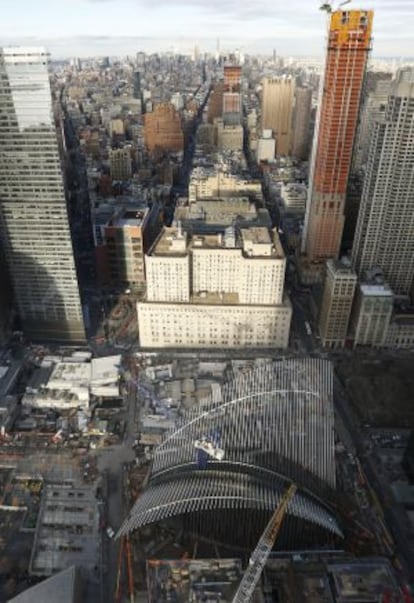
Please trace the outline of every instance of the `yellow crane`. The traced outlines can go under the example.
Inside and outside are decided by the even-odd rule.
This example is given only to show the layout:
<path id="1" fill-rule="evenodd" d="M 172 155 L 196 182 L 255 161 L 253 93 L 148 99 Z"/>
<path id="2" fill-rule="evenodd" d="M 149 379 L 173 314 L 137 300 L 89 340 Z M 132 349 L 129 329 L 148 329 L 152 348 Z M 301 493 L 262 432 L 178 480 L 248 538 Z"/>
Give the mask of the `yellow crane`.
<path id="1" fill-rule="evenodd" d="M 270 553 L 275 543 L 281 526 L 289 504 L 296 492 L 297 488 L 296 484 L 291 484 L 285 492 L 259 540 L 257 545 L 250 558 L 249 563 L 236 593 L 233 599 L 232 603 L 249 603 L 259 580 Z"/>

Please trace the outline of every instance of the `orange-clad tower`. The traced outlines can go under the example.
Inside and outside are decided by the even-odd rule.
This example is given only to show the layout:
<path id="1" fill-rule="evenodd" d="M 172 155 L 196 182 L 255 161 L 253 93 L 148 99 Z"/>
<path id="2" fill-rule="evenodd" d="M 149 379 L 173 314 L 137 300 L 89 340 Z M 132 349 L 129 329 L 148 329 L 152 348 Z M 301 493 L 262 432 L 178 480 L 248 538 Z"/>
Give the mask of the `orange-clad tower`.
<path id="1" fill-rule="evenodd" d="M 224 81 L 223 104 L 223 118 L 225 122 L 229 119 L 239 123 L 241 118 L 241 86 L 242 70 L 240 65 L 224 65 Z"/>
<path id="2" fill-rule="evenodd" d="M 306 256 L 306 263 L 324 264 L 325 259 L 338 257 L 343 230 L 345 197 L 351 162 L 365 72 L 370 49 L 373 15 L 373 11 L 353 10 L 346 11 L 338 10 L 330 14 L 327 54 L 323 78 L 321 84 L 317 120 L 311 162 L 309 190 L 302 249 Z"/>

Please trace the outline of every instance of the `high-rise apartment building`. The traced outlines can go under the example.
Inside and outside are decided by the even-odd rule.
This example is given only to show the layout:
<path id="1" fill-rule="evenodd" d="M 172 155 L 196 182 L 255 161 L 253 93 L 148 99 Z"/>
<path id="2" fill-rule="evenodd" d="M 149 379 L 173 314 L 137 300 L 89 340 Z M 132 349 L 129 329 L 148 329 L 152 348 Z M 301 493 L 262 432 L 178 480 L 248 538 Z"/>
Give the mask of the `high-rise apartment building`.
<path id="1" fill-rule="evenodd" d="M 294 106 L 292 122 L 292 141 L 291 154 L 298 159 L 305 160 L 308 158 L 310 137 L 310 122 L 312 106 L 312 89 L 307 87 L 296 87 L 294 98 Z"/>
<path id="2" fill-rule="evenodd" d="M 326 263 L 326 275 L 319 320 L 319 328 L 322 344 L 327 347 L 342 347 L 345 343 L 355 290 L 357 281 L 357 277 L 349 265 L 337 260 L 330 259 Z"/>
<path id="3" fill-rule="evenodd" d="M 413 194 L 414 180 L 414 68 L 406 68 L 399 71 L 396 78 L 392 83 L 388 100 L 385 110 L 377 119 L 372 129 L 371 143 L 366 168 L 360 208 L 352 253 L 352 263 L 359 275 L 375 267 L 381 268 L 385 279 L 396 295 L 408 296 L 412 289 L 414 274 L 414 198 Z"/>
<path id="4" fill-rule="evenodd" d="M 384 74 L 384 79 L 378 79 L 375 84 L 375 88 L 368 95 L 365 100 L 364 105 L 361 111 L 360 120 L 356 139 L 352 170 L 356 171 L 364 168 L 367 162 L 371 136 L 374 124 L 381 116 L 384 112 L 388 102 L 391 84 L 390 77 L 386 77 L 392 74 Z"/>
<path id="5" fill-rule="evenodd" d="M 224 79 L 223 102 L 223 109 L 222 113 L 224 122 L 227 125 L 239 125 L 241 117 L 241 77 L 242 73 L 240 65 L 224 65 Z"/>
<path id="6" fill-rule="evenodd" d="M 353 10 L 345 11 L 337 10 L 331 14 L 328 35 L 328 46 L 324 74 L 321 83 L 311 163 L 309 192 L 302 248 L 309 262 L 323 263 L 327 258 L 337 258 L 340 250 L 344 221 L 344 209 L 347 185 L 351 164 L 361 96 L 370 47 L 373 15 L 372 11 Z"/>
<path id="7" fill-rule="evenodd" d="M 62 170 L 58 135 L 52 111 L 52 102 L 47 65 L 47 54 L 43 48 L 22 48 L 15 47 L 0 50 L 0 234 L 8 271 L 12 280 L 15 298 L 23 329 L 27 336 L 34 339 L 79 341 L 85 338 L 82 310 L 72 245 Z"/>
<path id="8" fill-rule="evenodd" d="M 262 99 L 262 129 L 271 129 L 276 139 L 276 151 L 277 155 L 289 155 L 291 150 L 292 130 L 292 114 L 294 102 L 295 81 L 289 76 L 283 76 L 272 78 L 264 78 L 263 82 Z"/>

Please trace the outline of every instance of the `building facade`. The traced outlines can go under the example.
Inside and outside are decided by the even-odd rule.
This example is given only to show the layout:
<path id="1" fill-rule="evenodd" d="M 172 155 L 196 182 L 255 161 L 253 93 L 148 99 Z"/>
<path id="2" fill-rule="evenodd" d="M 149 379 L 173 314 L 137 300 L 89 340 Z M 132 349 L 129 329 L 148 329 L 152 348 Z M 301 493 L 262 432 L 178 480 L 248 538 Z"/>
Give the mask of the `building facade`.
<path id="1" fill-rule="evenodd" d="M 292 114 L 294 102 L 294 98 L 295 84 L 294 79 L 289 76 L 283 76 L 274 78 L 264 78 L 263 82 L 262 99 L 262 129 L 272 129 L 276 142 L 276 155 L 289 155 L 291 150 L 292 134 Z"/>
<path id="2" fill-rule="evenodd" d="M 216 144 L 219 150 L 223 151 L 226 150 L 241 151 L 243 148 L 243 127 L 239 125 L 226 124 L 222 119 L 216 119 L 214 124 L 215 130 Z"/>
<path id="3" fill-rule="evenodd" d="M 414 273 L 414 200 L 413 192 L 414 180 L 414 69 L 408 68 L 399 71 L 395 80 L 392 84 L 388 101 L 383 117 L 378 119 L 373 127 L 371 142 L 366 171 L 352 254 L 352 264 L 359 275 L 377 266 L 380 268 L 386 280 L 396 295 L 408 296 L 412 289 Z"/>
<path id="4" fill-rule="evenodd" d="M 241 83 L 242 71 L 240 65 L 224 65 L 224 85 L 222 101 L 223 101 L 222 115 L 225 125 L 240 125 L 242 108 L 241 97 Z"/>
<path id="5" fill-rule="evenodd" d="M 188 236 L 179 226 L 164 229 L 145 259 L 147 282 L 147 300 L 138 304 L 138 320 L 141 345 L 147 347 L 204 347 L 208 346 L 242 347 L 248 345 L 259 347 L 273 345 L 280 348 L 286 348 L 288 344 L 292 308 L 283 291 L 286 262 L 277 233 L 262 227 L 242 228 L 232 233 Z"/>
<path id="6" fill-rule="evenodd" d="M 288 347 L 292 308 L 287 298 L 282 306 L 243 306 L 236 304 L 177 304 L 173 303 L 165 304 L 155 302 L 150 304 L 142 303 L 137 304 L 140 346 L 154 348 L 177 347 L 207 348 L 273 347 L 284 349 Z"/>
<path id="7" fill-rule="evenodd" d="M 356 292 L 354 305 L 351 318 L 354 347 L 361 345 L 376 347 L 383 347 L 385 344 L 393 310 L 393 293 L 388 286 L 381 284 L 369 284 L 361 283 L 358 287 Z"/>
<path id="8" fill-rule="evenodd" d="M 309 195 L 308 199 L 302 248 L 309 262 L 323 262 L 329 258 L 337 258 L 340 250 L 344 221 L 344 208 L 348 178 L 352 160 L 352 156 L 362 90 L 371 43 L 371 36 L 373 15 L 372 11 L 351 10 L 347 11 L 338 10 L 331 14 L 328 35 L 328 44 L 324 75 L 320 85 L 320 93 L 311 162 Z"/>
<path id="9" fill-rule="evenodd" d="M 217 82 L 214 86 L 209 96 L 207 108 L 207 119 L 208 123 L 213 124 L 215 118 L 222 118 L 223 112 L 223 104 L 224 82 Z"/>
<path id="10" fill-rule="evenodd" d="M 72 244 L 61 161 L 62 147 L 53 116 L 51 92 L 47 67 L 47 52 L 41 48 L 24 48 L 15 47 L 0 50 L 0 234 L 8 271 L 12 280 L 15 298 L 23 330 L 30 339 L 84 341 L 85 335 L 81 302 Z"/>
<path id="11" fill-rule="evenodd" d="M 112 180 L 116 180 L 123 181 L 131 179 L 132 175 L 132 163 L 130 150 L 127 147 L 122 149 L 115 149 L 111 150 L 110 155 L 110 172 Z"/>
<path id="12" fill-rule="evenodd" d="M 272 161 L 275 156 L 276 146 L 276 142 L 272 135 L 272 130 L 263 130 L 261 138 L 258 139 L 257 146 L 256 157 L 258 164 L 262 161 Z"/>
<path id="13" fill-rule="evenodd" d="M 348 265 L 336 260 L 330 260 L 326 261 L 326 274 L 319 320 L 319 328 L 322 344 L 326 347 L 343 347 L 346 339 L 357 280 L 357 276 Z"/>
<path id="14" fill-rule="evenodd" d="M 367 163 L 370 144 L 373 128 L 377 120 L 382 118 L 386 107 L 388 103 L 388 98 L 390 94 L 391 82 L 389 77 L 386 79 L 380 79 L 376 82 L 374 90 L 366 97 L 361 113 L 357 134 L 355 146 L 352 170 L 356 171 L 360 169 L 364 169 Z M 390 74 L 384 74 L 384 77 L 392 75 Z"/>
<path id="15" fill-rule="evenodd" d="M 302 160 L 307 160 L 309 153 L 310 131 L 310 123 L 312 107 L 312 89 L 307 87 L 296 87 L 294 97 L 294 106 L 292 122 L 292 141 L 291 154 L 296 158 Z"/>
<path id="16" fill-rule="evenodd" d="M 414 350 L 414 312 L 408 313 L 400 313 L 396 312 L 393 316 L 389 326 L 385 342 L 386 347 Z"/>
<path id="17" fill-rule="evenodd" d="M 136 290 L 142 289 L 145 284 L 145 276 L 144 253 L 150 246 L 159 230 L 159 206 L 155 202 L 151 208 L 139 206 L 135 207 L 131 206 L 123 209 L 109 221 L 104 230 L 104 235 L 110 278 L 114 286 L 121 285 Z"/>
<path id="18" fill-rule="evenodd" d="M 181 119 L 179 114 L 171 103 L 161 103 L 156 105 L 153 111 L 144 115 L 144 129 L 145 145 L 150 153 L 167 151 L 174 152 L 179 152 L 183 151 L 184 145 L 184 140 Z"/>

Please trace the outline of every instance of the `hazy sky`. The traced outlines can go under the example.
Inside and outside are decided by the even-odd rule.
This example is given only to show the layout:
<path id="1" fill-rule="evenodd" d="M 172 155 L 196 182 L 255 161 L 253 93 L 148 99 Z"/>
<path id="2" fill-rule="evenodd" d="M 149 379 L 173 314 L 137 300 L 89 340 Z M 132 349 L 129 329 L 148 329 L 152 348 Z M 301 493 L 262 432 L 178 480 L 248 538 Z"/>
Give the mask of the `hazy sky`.
<path id="1" fill-rule="evenodd" d="M 324 43 L 324 13 L 318 10 L 322 2 L 317 0 L 0 0 L 0 45 L 45 43 L 54 57 L 100 54 L 113 55 L 131 53 L 141 50 L 167 50 L 173 47 L 185 51 L 197 44 L 201 50 L 215 48 L 218 36 L 223 50 L 238 48 L 246 52 L 269 52 L 274 48 L 281 54 L 321 54 Z M 414 0 L 355 0 L 346 7 L 374 9 L 374 55 L 414 56 Z"/>

